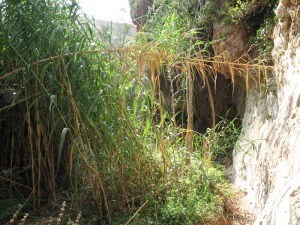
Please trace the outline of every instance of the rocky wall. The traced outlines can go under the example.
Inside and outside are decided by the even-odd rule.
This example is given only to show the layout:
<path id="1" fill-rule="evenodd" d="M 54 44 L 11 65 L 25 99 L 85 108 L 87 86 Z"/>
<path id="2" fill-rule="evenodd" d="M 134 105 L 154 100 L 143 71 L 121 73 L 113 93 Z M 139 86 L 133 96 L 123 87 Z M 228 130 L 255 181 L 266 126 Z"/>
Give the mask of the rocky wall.
<path id="1" fill-rule="evenodd" d="M 235 176 L 234 181 L 236 186 L 244 192 L 249 203 L 249 209 L 256 219 L 254 224 L 261 225 L 267 224 L 276 225 L 300 224 L 300 31 L 300 1 L 281 0 L 276 10 L 278 21 L 274 31 L 274 46 L 273 55 L 275 72 L 273 83 L 269 85 L 267 93 L 261 93 L 254 89 L 250 90 L 247 96 L 245 113 L 243 119 L 243 131 L 233 153 L 233 164 Z"/>

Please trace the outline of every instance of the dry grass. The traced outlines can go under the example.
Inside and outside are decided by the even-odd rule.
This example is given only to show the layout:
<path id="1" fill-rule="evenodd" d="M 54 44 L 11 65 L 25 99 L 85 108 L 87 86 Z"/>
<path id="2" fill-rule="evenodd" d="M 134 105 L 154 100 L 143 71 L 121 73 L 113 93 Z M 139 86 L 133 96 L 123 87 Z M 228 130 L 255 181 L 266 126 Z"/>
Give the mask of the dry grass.
<path id="1" fill-rule="evenodd" d="M 189 85 L 186 87 L 188 91 L 187 106 L 190 114 L 193 110 L 192 99 L 193 77 L 200 76 L 205 85 L 211 80 L 216 81 L 218 72 L 228 71 L 227 75 L 234 85 L 237 76 L 242 77 L 247 91 L 253 86 L 258 90 L 262 86 L 267 87 L 268 74 L 272 67 L 252 63 L 247 55 L 233 62 L 228 61 L 225 53 L 210 59 L 202 56 L 192 57 L 177 57 L 161 52 L 152 46 L 135 46 L 127 48 L 98 50 L 64 54 L 37 61 L 28 66 L 29 70 L 24 67 L 16 69 L 3 75 L 0 80 L 4 80 L 16 75 L 24 80 L 28 73 L 32 74 L 33 89 L 29 90 L 25 85 L 25 98 L 13 103 L 6 108 L 13 107 L 17 104 L 25 102 L 27 109 L 22 126 L 26 124 L 28 136 L 26 141 L 28 145 L 30 158 L 31 184 L 32 193 L 35 199 L 34 204 L 40 207 L 42 185 L 46 183 L 49 188 L 52 197 L 56 199 L 57 175 L 62 155 L 64 139 L 67 132 L 69 136 L 70 147 L 65 159 L 65 164 L 71 179 L 73 179 L 73 170 L 79 171 L 83 164 L 86 170 L 79 172 L 79 176 L 85 177 L 85 181 L 94 191 L 94 197 L 97 202 L 102 202 L 99 208 L 108 223 L 111 224 L 110 211 L 107 197 L 112 193 L 106 189 L 105 178 L 107 174 L 99 168 L 99 164 L 91 162 L 91 158 L 94 154 L 94 150 L 103 138 L 103 134 L 99 130 L 93 120 L 85 116 L 79 103 L 74 97 L 74 90 L 66 59 L 75 56 L 95 60 L 103 54 L 110 54 L 118 57 L 121 68 L 125 75 L 131 68 L 132 62 L 137 62 L 140 77 L 143 73 L 142 71 L 145 64 L 149 67 L 153 89 L 157 91 L 160 104 L 164 97 L 160 88 L 160 73 L 162 73 L 162 65 L 168 65 L 174 71 L 181 71 L 188 80 Z M 124 155 L 115 147 L 105 144 L 104 149 L 111 166 L 119 169 L 115 179 L 118 180 L 122 205 L 128 205 L 129 214 L 133 212 L 130 206 L 130 201 L 140 195 L 145 195 L 147 191 L 148 181 L 153 179 L 153 165 L 147 161 L 147 157 L 143 151 L 139 153 L 134 152 L 130 161 L 123 159 L 119 162 L 116 158 Z M 48 88 L 41 80 L 44 76 L 43 71 L 50 64 L 54 64 L 58 72 L 57 77 L 60 88 L 60 92 L 56 100 L 65 99 L 63 107 L 72 118 L 68 123 L 58 107 L 59 102 L 50 101 L 50 108 L 55 106 L 55 113 L 63 120 L 54 130 L 71 129 L 64 133 L 52 133 L 53 120 L 48 116 L 43 114 L 42 110 L 46 107 L 45 98 L 52 98 Z M 166 175 L 168 170 L 168 165 L 165 159 L 165 148 L 163 132 L 161 134 L 159 147 L 161 154 L 164 170 L 165 183 L 167 183 Z M 127 131 L 135 133 L 134 126 L 129 123 L 125 129 L 125 124 L 120 124 L 118 142 L 123 143 Z M 119 116 L 129 121 L 124 109 L 124 101 L 119 98 Z M 189 126 L 186 133 L 187 145 L 192 140 L 193 128 Z M 210 99 L 211 109 L 214 115 L 214 104 L 211 92 L 218 92 L 218 90 L 212 90 L 207 86 Z M 128 163 L 134 161 L 136 170 L 131 172 L 131 178 L 125 171 L 131 167 Z M 22 158 L 17 151 L 7 152 L 9 158 Z M 138 193 L 130 194 L 137 184 L 140 187 Z M 132 135 L 136 144 L 142 146 L 136 135 Z M 193 150 L 187 146 L 186 160 L 189 165 L 188 152 Z M 81 164 L 74 165 L 77 156 L 81 158 Z M 160 116 L 164 115 L 161 108 Z M 164 118 L 160 117 L 161 125 Z M 214 118 L 211 126 L 215 125 Z M 193 119 L 189 118 L 190 125 Z"/>
<path id="2" fill-rule="evenodd" d="M 25 102 L 29 104 L 29 99 L 36 98 L 32 107 L 33 110 L 28 110 L 26 116 L 29 148 L 31 152 L 31 169 L 33 178 L 31 187 L 34 195 L 40 196 L 41 188 L 40 186 L 43 166 L 49 167 L 49 183 L 54 196 L 56 170 L 53 155 L 49 154 L 47 159 L 43 157 L 42 148 L 48 147 L 51 140 L 42 139 L 47 137 L 48 127 L 45 125 L 50 123 L 49 118 L 43 116 L 40 111 L 44 104 L 39 101 L 41 94 L 41 90 L 45 91 L 49 98 L 51 96 L 46 87 L 41 84 L 42 70 L 49 63 L 55 63 L 57 67 L 61 67 L 61 96 L 67 95 L 69 99 L 69 106 L 65 106 L 70 112 L 74 116 L 73 121 L 74 131 L 80 135 L 80 139 L 75 142 L 75 136 L 72 137 L 73 141 L 73 148 L 79 148 L 84 149 L 84 139 L 88 137 L 88 133 L 80 131 L 79 124 L 89 124 L 94 130 L 96 137 L 101 139 L 101 135 L 91 120 L 81 118 L 80 110 L 74 96 L 70 81 L 70 77 L 65 60 L 66 57 L 75 56 L 87 58 L 91 55 L 99 55 L 107 53 L 114 54 L 122 63 L 122 71 L 128 71 L 132 61 L 136 61 L 139 68 L 139 76 L 143 75 L 143 67 L 145 64 L 150 68 L 151 78 L 153 89 L 158 91 L 160 102 L 163 98 L 162 93 L 159 89 L 160 75 L 162 72 L 162 65 L 169 65 L 173 71 L 179 71 L 187 77 L 200 76 L 205 86 L 211 78 L 215 83 L 219 72 L 225 72 L 225 76 L 232 81 L 233 86 L 235 85 L 236 77 L 242 77 L 244 81 L 244 85 L 247 91 L 253 86 L 259 91 L 262 86 L 265 92 L 268 85 L 268 75 L 273 72 L 273 67 L 253 63 L 248 55 L 246 55 L 232 62 L 229 61 L 226 53 L 210 58 L 206 58 L 202 56 L 188 58 L 184 57 L 177 57 L 161 52 L 152 46 L 134 46 L 129 48 L 98 50 L 63 54 L 34 62 L 32 65 L 28 65 L 31 69 L 27 72 L 25 67 L 19 68 L 3 75 L 0 80 L 4 80 L 16 75 L 21 78 L 26 76 L 29 71 L 34 77 L 34 92 L 29 94 L 29 90 L 25 87 L 25 97 L 0 110 L 4 110 L 13 107 L 18 104 Z M 211 111 L 214 112 L 214 104 L 212 96 L 212 92 L 218 92 L 218 90 L 211 90 L 207 84 L 211 106 Z M 192 108 L 190 103 L 193 99 L 187 99 L 188 102 L 187 107 Z M 191 82 L 186 89 L 193 88 Z M 92 143 L 88 143 L 88 148 L 91 150 Z M 71 150 L 71 158 L 75 150 Z M 215 118 L 212 125 L 215 126 Z M 35 156 L 37 156 L 37 160 L 33 160 Z M 72 164 L 70 164 L 70 170 L 72 170 Z M 73 162 L 72 157 L 69 162 Z M 35 122 L 32 122 L 33 118 Z"/>
<path id="3" fill-rule="evenodd" d="M 20 208 L 15 212 L 10 220 L 6 225 L 11 225 L 15 224 L 22 225 L 28 224 L 26 225 L 59 225 L 63 224 L 70 225 L 79 225 L 81 220 L 82 215 L 81 212 L 78 213 L 74 221 L 69 218 L 68 217 L 67 219 L 68 215 L 65 215 L 66 207 L 67 205 L 65 200 L 61 205 L 59 214 L 56 216 L 50 216 L 49 218 L 45 219 L 39 218 L 38 221 L 34 222 L 31 220 L 30 222 L 30 215 L 27 213 L 25 213 L 22 219 L 18 219 L 20 213 L 22 209 L 23 208 Z"/>

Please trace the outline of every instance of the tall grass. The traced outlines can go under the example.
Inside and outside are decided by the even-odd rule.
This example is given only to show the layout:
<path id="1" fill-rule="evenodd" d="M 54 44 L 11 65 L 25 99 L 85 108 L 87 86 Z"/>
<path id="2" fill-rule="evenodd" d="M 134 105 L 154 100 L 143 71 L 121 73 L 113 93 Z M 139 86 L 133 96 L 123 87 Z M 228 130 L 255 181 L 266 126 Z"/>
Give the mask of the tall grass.
<path id="1" fill-rule="evenodd" d="M 78 11 L 79 9 L 76 2 L 53 1 L 22 1 L 18 2 L 4 1 L 1 5 L 1 64 L 2 71 L 1 82 L 1 91 L 5 97 L 7 93 L 12 95 L 9 101 L 2 98 L 1 117 L 1 129 L 2 143 L 1 168 L 10 168 L 10 177 L 11 181 L 15 180 L 14 171 L 22 171 L 22 177 L 28 177 L 26 181 L 19 182 L 32 191 L 34 198 L 33 204 L 39 206 L 42 199 L 42 189 L 46 189 L 51 199 L 56 199 L 58 178 L 68 173 L 73 174 L 73 156 L 75 149 L 86 145 L 82 139 L 87 138 L 85 123 L 89 123 L 88 108 L 92 109 L 92 104 L 101 88 L 101 77 L 110 80 L 109 76 L 104 75 L 108 67 L 98 54 L 85 54 L 96 46 L 103 48 L 95 38 L 93 28 Z M 10 189 L 16 188 L 14 183 L 10 182 Z M 7 92 L 13 87 L 12 93 Z M 102 57 L 108 59 L 108 54 Z M 15 89 L 18 94 L 14 94 Z M 76 140 L 76 144 L 72 144 Z"/>
<path id="2" fill-rule="evenodd" d="M 213 63 L 223 64 L 237 71 L 244 70 L 260 71 L 260 66 L 223 61 L 217 58 L 190 57 L 178 57 L 152 45 L 132 46 L 121 49 L 108 48 L 105 42 L 95 39 L 100 36 L 81 13 L 75 1 L 69 2 L 61 0 L 29 0 L 16 3 L 5 1 L 1 3 L 0 41 L 1 45 L 1 86 L 0 129 L 1 135 L 0 178 L 2 187 L 7 187 L 12 198 L 17 193 L 25 195 L 32 193 L 32 206 L 39 207 L 47 199 L 58 200 L 61 189 L 72 189 L 68 193 L 77 204 L 88 207 L 83 213 L 97 214 L 97 221 L 104 221 L 109 224 L 117 223 L 180 224 L 195 224 L 202 221 L 212 223 L 220 217 L 223 211 L 222 202 L 227 193 L 225 180 L 221 171 L 213 167 L 211 148 L 214 138 L 209 139 L 195 132 L 192 139 L 185 139 L 187 133 L 194 131 L 177 126 L 171 114 L 164 109 L 164 97 L 161 90 L 156 94 L 160 82 L 158 74 L 164 65 L 172 65 L 169 69 L 178 69 L 185 75 L 196 71 L 206 80 L 208 71 L 218 71 Z M 142 76 L 142 66 L 148 64 L 152 89 L 146 86 Z"/>

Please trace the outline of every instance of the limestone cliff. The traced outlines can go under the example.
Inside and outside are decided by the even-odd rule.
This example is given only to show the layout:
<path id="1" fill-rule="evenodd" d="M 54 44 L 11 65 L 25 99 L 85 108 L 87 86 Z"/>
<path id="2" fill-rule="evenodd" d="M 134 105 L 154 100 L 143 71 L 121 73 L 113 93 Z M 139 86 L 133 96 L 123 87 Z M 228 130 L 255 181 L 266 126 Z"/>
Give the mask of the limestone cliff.
<path id="1" fill-rule="evenodd" d="M 235 184 L 246 193 L 247 198 L 250 203 L 250 209 L 256 219 L 254 224 L 266 224 L 277 225 L 300 224 L 300 112 L 300 81 L 299 77 L 300 73 L 300 40 L 299 36 L 300 22 L 300 1 L 281 0 L 277 8 L 276 13 L 278 21 L 274 31 L 274 43 L 273 56 L 275 68 L 275 75 L 274 84 L 269 87 L 267 94 L 259 93 L 255 89 L 250 90 L 246 99 L 246 107 L 243 122 L 243 130 L 233 154 L 235 176 Z"/>

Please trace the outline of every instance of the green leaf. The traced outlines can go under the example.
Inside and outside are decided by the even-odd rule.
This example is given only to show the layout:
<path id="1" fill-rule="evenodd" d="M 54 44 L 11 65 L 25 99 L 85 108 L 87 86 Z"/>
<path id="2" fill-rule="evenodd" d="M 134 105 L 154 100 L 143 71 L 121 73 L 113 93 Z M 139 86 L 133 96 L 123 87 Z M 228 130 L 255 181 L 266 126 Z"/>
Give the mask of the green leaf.
<path id="1" fill-rule="evenodd" d="M 53 106 L 57 104 L 57 96 L 55 95 L 51 95 L 50 98 L 49 112 L 51 112 Z"/>
<path id="2" fill-rule="evenodd" d="M 58 158 L 57 165 L 57 173 L 58 171 L 59 165 L 62 153 L 63 145 L 64 144 L 66 135 L 69 130 L 69 128 L 64 128 L 61 134 L 61 136 L 59 146 Z"/>

